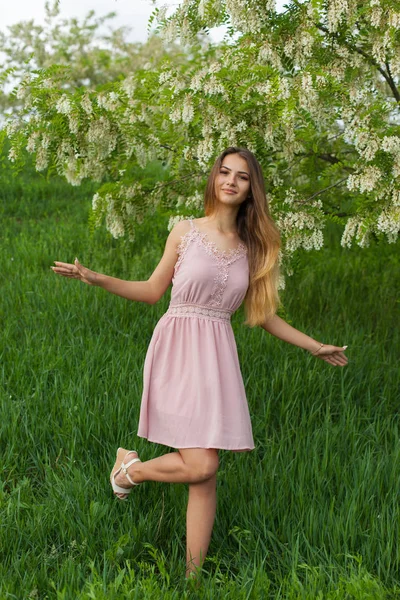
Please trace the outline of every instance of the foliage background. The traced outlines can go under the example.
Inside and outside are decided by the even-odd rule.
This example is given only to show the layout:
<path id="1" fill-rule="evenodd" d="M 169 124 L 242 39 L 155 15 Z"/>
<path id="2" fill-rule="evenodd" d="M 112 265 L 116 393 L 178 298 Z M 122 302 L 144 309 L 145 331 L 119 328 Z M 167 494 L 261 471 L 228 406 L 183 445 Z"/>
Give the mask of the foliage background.
<path id="1" fill-rule="evenodd" d="M 170 193 L 178 201 L 173 185 L 158 188 L 160 200 L 143 209 L 138 201 L 121 238 L 95 226 L 103 213 L 92 214 L 93 196 L 114 198 L 117 185 L 131 186 L 137 180 L 148 193 L 157 184 L 178 180 L 177 186 L 185 184 L 182 154 L 167 147 L 152 154 L 145 145 L 124 165 L 119 151 L 105 160 L 107 171 L 100 183 L 87 176 L 75 187 L 65 181 L 64 163 L 49 162 L 49 170 L 36 171 L 38 154 L 24 151 L 33 131 L 14 131 L 21 142 L 21 163 L 8 161 L 11 149 L 4 137 L 0 166 L 1 232 L 0 315 L 2 330 L 0 341 L 0 439 L 2 451 L 0 505 L 0 598 L 30 598 L 213 598 L 374 599 L 399 597 L 399 369 L 399 241 L 387 244 L 382 235 L 370 235 L 370 247 L 340 247 L 344 224 L 327 219 L 324 247 L 306 251 L 301 243 L 292 257 L 293 276 L 287 279 L 283 297 L 286 320 L 318 339 L 348 345 L 349 366 L 337 370 L 267 335 L 263 330 L 244 328 L 242 311 L 234 315 L 233 323 L 257 446 L 251 454 L 222 453 L 218 482 L 218 513 L 201 589 L 183 580 L 186 486 L 147 483 L 135 491 L 128 504 L 116 503 L 107 480 L 117 445 L 135 446 L 146 460 L 166 450 L 135 438 L 145 353 L 155 324 L 168 307 L 169 293 L 154 306 L 128 302 L 98 290 L 56 278 L 49 268 L 53 260 L 78 258 L 93 269 L 129 279 L 146 280 L 161 257 L 171 217 Z M 88 96 L 99 116 L 113 114 L 105 106 L 126 79 L 87 87 L 65 89 L 64 66 L 36 73 L 32 92 L 43 112 L 53 96 L 74 105 Z M 139 67 L 134 76 L 144 81 L 138 93 L 138 131 L 145 140 L 149 128 L 165 117 L 154 109 L 149 93 L 159 83 L 153 71 Z M 68 114 L 50 110 L 45 118 L 65 140 L 72 139 Z M 195 68 L 203 53 L 201 40 L 192 55 L 177 53 L 180 70 Z M 173 131 L 182 146 L 192 125 L 169 123 L 165 130 L 164 146 Z M 364 201 L 348 195 L 348 205 L 361 209 Z M 49 90 L 41 85 L 50 76 L 59 83 Z M 79 127 L 90 128 L 90 119 L 80 113 Z M 196 198 L 181 213 L 199 210 Z M 195 121 L 191 135 L 199 137 L 199 123 Z M 291 194 L 287 212 L 295 212 Z M 14 108 L 25 98 L 13 98 Z M 110 211 L 109 229 L 115 225 Z M 129 242 L 129 222 L 134 232 Z"/>

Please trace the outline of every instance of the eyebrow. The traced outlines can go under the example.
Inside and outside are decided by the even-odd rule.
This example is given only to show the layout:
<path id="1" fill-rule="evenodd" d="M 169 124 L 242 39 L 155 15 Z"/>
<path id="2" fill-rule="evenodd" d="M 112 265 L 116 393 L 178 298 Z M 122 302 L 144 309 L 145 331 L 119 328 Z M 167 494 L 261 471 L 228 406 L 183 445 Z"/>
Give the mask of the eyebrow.
<path id="1" fill-rule="evenodd" d="M 231 169 L 225 165 L 221 165 L 220 169 L 221 168 L 225 168 L 229 170 L 229 171 L 233 170 Z M 238 173 L 243 173 L 249 176 L 249 174 L 247 172 L 243 171 L 238 171 Z"/>

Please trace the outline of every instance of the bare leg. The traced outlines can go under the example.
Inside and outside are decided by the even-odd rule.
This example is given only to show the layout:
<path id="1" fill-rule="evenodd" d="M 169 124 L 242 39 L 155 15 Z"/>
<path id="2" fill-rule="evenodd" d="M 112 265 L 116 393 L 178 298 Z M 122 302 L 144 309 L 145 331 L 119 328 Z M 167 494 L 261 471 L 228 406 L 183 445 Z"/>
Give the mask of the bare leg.
<path id="1" fill-rule="evenodd" d="M 186 576 L 197 573 L 197 568 L 201 566 L 207 554 L 216 512 L 216 474 L 219 462 L 217 449 L 212 449 L 190 448 L 192 449 L 182 449 L 145 462 L 136 462 L 128 468 L 128 473 L 135 483 L 146 481 L 156 481 L 176 483 L 189 483 L 189 493 L 186 524 L 187 528 L 187 549 Z M 114 478 L 118 486 L 130 488 L 130 483 L 126 480 L 125 474 L 121 472 Z M 112 471 L 111 475 L 118 469 L 128 451 L 122 448 L 118 453 L 117 460 Z M 125 462 L 135 458 L 135 454 L 129 454 Z M 117 494 L 122 498 L 124 494 Z"/>
<path id="2" fill-rule="evenodd" d="M 207 553 L 211 537 L 216 511 L 216 474 L 208 480 L 204 482 L 189 484 L 189 495 L 186 524 L 187 524 L 187 541 L 186 539 L 187 550 L 186 577 L 190 576 L 192 573 L 196 574 L 197 568 L 202 566 Z"/>
<path id="3" fill-rule="evenodd" d="M 194 483 L 205 481 L 214 475 L 218 467 L 218 451 L 215 449 L 192 448 L 166 454 L 148 461 L 136 462 L 127 469 L 130 476 L 135 483 L 140 483 L 144 481 L 156 481 L 174 483 Z M 118 469 L 128 451 L 121 448 L 118 452 L 117 458 L 112 471 L 111 475 Z M 124 473 L 120 472 L 115 479 L 117 485 L 128 488 L 131 486 L 127 480 Z M 127 462 L 136 456 L 135 454 L 129 454 L 125 462 Z"/>

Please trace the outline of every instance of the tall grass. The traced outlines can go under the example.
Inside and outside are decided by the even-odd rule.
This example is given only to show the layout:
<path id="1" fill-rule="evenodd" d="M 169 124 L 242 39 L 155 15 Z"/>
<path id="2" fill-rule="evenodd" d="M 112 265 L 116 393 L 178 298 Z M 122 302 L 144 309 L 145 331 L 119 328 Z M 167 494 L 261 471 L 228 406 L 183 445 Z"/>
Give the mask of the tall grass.
<path id="1" fill-rule="evenodd" d="M 338 230 L 330 227 L 328 247 L 319 253 L 303 253 L 295 276 L 288 279 L 284 297 L 284 317 L 296 327 L 327 343 L 348 344 L 349 365 L 343 369 L 335 368 L 268 335 L 264 330 L 244 328 L 242 309 L 234 315 L 233 324 L 252 418 L 256 449 L 250 453 L 222 452 L 218 483 L 218 507 L 213 537 L 200 589 L 183 579 L 186 487 L 147 482 L 133 492 L 128 503 L 117 503 L 112 495 L 108 479 L 117 445 L 137 448 L 145 460 L 167 451 L 136 437 L 144 357 L 154 326 L 168 306 L 169 293 L 155 306 L 129 302 L 98 289 L 56 277 L 50 270 L 53 259 L 72 261 L 75 256 L 95 270 L 138 280 L 147 278 L 161 257 L 165 240 L 167 217 L 160 212 L 142 228 L 134 244 L 118 243 L 100 230 L 91 235 L 87 225 L 92 187 L 72 188 L 58 181 L 50 183 L 28 171 L 13 180 L 4 166 L 1 176 L 1 318 L 0 441 L 2 449 L 0 507 L 0 598 L 118 599 L 123 598 L 210 598 L 367 599 L 400 597 L 399 566 L 399 494 L 400 490 L 399 399 L 399 245 L 374 244 L 370 249 L 341 250 L 337 248 Z"/>

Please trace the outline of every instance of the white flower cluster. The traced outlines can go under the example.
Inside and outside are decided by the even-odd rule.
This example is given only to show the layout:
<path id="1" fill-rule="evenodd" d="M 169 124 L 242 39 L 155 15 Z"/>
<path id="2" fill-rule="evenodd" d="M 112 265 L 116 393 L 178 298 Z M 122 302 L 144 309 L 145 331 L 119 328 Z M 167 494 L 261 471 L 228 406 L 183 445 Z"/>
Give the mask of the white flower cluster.
<path id="1" fill-rule="evenodd" d="M 133 199 L 142 193 L 143 191 L 142 185 L 138 182 L 134 182 L 134 183 L 128 186 L 124 186 L 120 188 L 120 192 L 119 193 L 120 197 L 123 197 L 129 200 Z"/>
<path id="2" fill-rule="evenodd" d="M 79 161 L 74 157 L 70 157 L 66 162 L 64 169 L 64 175 L 69 183 L 74 186 L 79 186 L 84 178 L 84 171 L 80 167 Z"/>
<path id="3" fill-rule="evenodd" d="M 274 128 L 272 124 L 268 123 L 265 128 L 264 132 L 263 133 L 263 139 L 267 147 L 272 149 L 276 149 L 277 145 L 275 138 L 274 132 Z"/>
<path id="4" fill-rule="evenodd" d="M 201 168 L 207 168 L 210 160 L 214 154 L 214 146 L 213 137 L 209 136 L 204 139 L 199 141 L 197 145 L 196 151 L 196 155 L 198 159 L 198 162 Z"/>
<path id="5" fill-rule="evenodd" d="M 298 198 L 297 191 L 293 188 L 291 187 L 286 190 L 285 195 L 284 204 L 287 204 L 291 207 Z"/>
<path id="6" fill-rule="evenodd" d="M 181 118 L 184 123 L 189 123 L 193 120 L 194 116 L 194 109 L 192 101 L 190 95 L 186 94 L 185 97 L 182 110 L 182 114 Z"/>
<path id="7" fill-rule="evenodd" d="M 208 79 L 204 81 L 203 86 L 203 93 L 209 96 L 213 95 L 220 94 L 224 95 L 225 99 L 229 100 L 228 96 L 223 85 L 218 80 L 213 74 Z"/>
<path id="8" fill-rule="evenodd" d="M 300 80 L 299 95 L 299 103 L 301 107 L 312 112 L 318 101 L 318 95 L 313 86 L 313 82 L 312 77 L 310 73 L 304 72 L 301 76 Z"/>
<path id="9" fill-rule="evenodd" d="M 366 192 L 370 192 L 374 190 L 379 180 L 382 176 L 382 172 L 377 166 L 373 165 L 368 165 L 364 170 L 357 174 L 352 174 L 348 177 L 347 182 L 347 188 L 351 191 L 358 190 L 362 193 Z"/>
<path id="10" fill-rule="evenodd" d="M 16 96 L 16 98 L 21 100 L 23 99 L 27 100 L 26 99 L 29 95 L 29 86 L 32 80 L 32 77 L 30 73 L 29 73 L 24 76 L 17 89 Z"/>
<path id="11" fill-rule="evenodd" d="M 394 178 L 400 178 L 400 155 L 398 154 L 396 155 L 395 155 L 392 169 L 392 173 Z"/>
<path id="12" fill-rule="evenodd" d="M 289 255 L 294 253 L 297 249 L 302 248 L 308 251 L 313 250 L 311 249 L 320 250 L 323 246 L 324 240 L 322 230 L 316 229 L 310 233 L 306 232 L 298 233 L 292 233 L 288 234 L 285 244 L 285 250 Z"/>
<path id="13" fill-rule="evenodd" d="M 119 238 L 123 236 L 125 232 L 125 228 L 123 220 L 121 216 L 117 212 L 113 211 L 108 211 L 106 217 L 106 228 L 111 234 L 114 238 Z"/>
<path id="14" fill-rule="evenodd" d="M 47 133 L 43 133 L 42 135 L 41 144 L 44 149 L 48 149 L 50 146 L 52 140 L 49 134 Z"/>
<path id="15" fill-rule="evenodd" d="M 307 63 L 307 59 L 312 56 L 314 40 L 312 34 L 308 31 L 307 26 L 299 26 L 296 30 L 295 35 L 291 35 L 287 37 L 283 46 L 284 53 L 294 61 L 299 66 L 303 66 Z"/>
<path id="16" fill-rule="evenodd" d="M 167 69 L 167 70 L 161 72 L 158 79 L 160 85 L 161 85 L 171 80 L 173 74 L 171 70 Z"/>
<path id="17" fill-rule="evenodd" d="M 77 116 L 75 115 L 69 114 L 68 117 L 69 128 L 70 132 L 76 135 L 78 134 L 79 130 L 79 120 Z"/>
<path id="18" fill-rule="evenodd" d="M 40 137 L 40 133 L 37 131 L 33 131 L 35 132 L 32 132 L 28 139 L 27 143 L 26 148 L 29 153 L 33 153 L 36 149 L 37 142 L 38 142 Z"/>
<path id="19" fill-rule="evenodd" d="M 299 30 L 299 38 L 298 42 L 301 49 L 300 55 L 304 57 L 309 57 L 312 55 L 312 51 L 314 42 L 314 38 L 309 31 L 303 30 Z"/>
<path id="20" fill-rule="evenodd" d="M 342 235 L 341 242 L 342 247 L 351 247 L 352 241 L 356 233 L 359 221 L 358 217 L 354 216 L 348 218 Z"/>
<path id="21" fill-rule="evenodd" d="M 99 193 L 95 193 L 92 199 L 92 210 L 95 211 L 99 210 L 101 208 L 102 204 L 102 198 Z"/>
<path id="22" fill-rule="evenodd" d="M 117 143 L 117 136 L 113 129 L 109 120 L 104 115 L 99 118 L 91 121 L 87 132 L 87 142 L 92 145 L 92 150 L 91 154 L 99 159 L 103 159 L 110 155 L 115 148 Z"/>
<path id="23" fill-rule="evenodd" d="M 207 74 L 213 74 L 219 72 L 222 68 L 222 64 L 216 61 L 215 61 L 210 64 L 210 65 L 207 72 L 209 73 Z"/>
<path id="24" fill-rule="evenodd" d="M 243 0 L 226 0 L 225 2 L 227 11 L 230 15 L 233 26 L 244 33 L 257 33 L 263 28 L 263 17 L 265 12 L 274 8 L 275 4 L 272 0 L 268 0 L 263 3 L 263 15 L 259 14 L 258 10 L 258 3 L 251 1 L 244 2 Z"/>
<path id="25" fill-rule="evenodd" d="M 136 83 L 133 76 L 129 76 L 121 82 L 121 89 L 128 97 L 129 98 L 133 98 L 134 94 L 136 90 Z"/>
<path id="26" fill-rule="evenodd" d="M 389 8 L 389 16 L 388 23 L 390 27 L 392 27 L 397 30 L 400 29 L 400 12 L 396 12 Z"/>
<path id="27" fill-rule="evenodd" d="M 285 236 L 286 240 L 285 245 L 285 252 L 291 254 L 301 247 L 307 250 L 315 249 L 318 250 L 322 248 L 324 242 L 322 230 L 324 226 L 322 219 L 304 211 L 293 212 L 289 211 L 278 216 L 276 221 L 279 228 Z"/>
<path id="28" fill-rule="evenodd" d="M 18 156 L 18 154 L 16 148 L 12 147 L 10 148 L 8 155 L 8 160 L 9 158 L 10 162 L 14 162 L 17 160 Z"/>
<path id="29" fill-rule="evenodd" d="M 178 103 L 171 111 L 169 114 L 169 118 L 172 123 L 180 123 L 178 122 L 182 120 L 182 108 Z"/>
<path id="30" fill-rule="evenodd" d="M 400 189 L 394 189 L 392 192 L 392 202 L 393 206 L 398 207 L 400 207 Z"/>
<path id="31" fill-rule="evenodd" d="M 396 156 L 400 154 L 400 137 L 398 136 L 384 136 L 382 140 L 382 150 L 383 150 Z"/>
<path id="32" fill-rule="evenodd" d="M 108 193 L 103 196 L 97 192 L 92 199 L 92 207 L 97 225 L 100 225 L 103 214 L 105 214 L 105 222 L 106 228 L 115 239 L 123 236 L 125 232 L 125 228 L 123 220 L 120 214 L 116 209 L 115 203 L 115 199 L 111 193 Z"/>
<path id="33" fill-rule="evenodd" d="M 170 216 L 167 227 L 168 231 L 171 231 L 173 228 L 178 222 L 187 218 L 183 215 L 178 214 L 174 216 Z"/>
<path id="34" fill-rule="evenodd" d="M 285 283 L 285 277 L 283 273 L 281 273 L 279 274 L 278 285 L 278 290 L 284 290 L 286 286 Z"/>
<path id="35" fill-rule="evenodd" d="M 197 71 L 193 76 L 189 85 L 189 87 L 192 91 L 196 92 L 201 90 L 203 86 L 203 81 L 208 72 L 209 71 L 207 67 L 203 67 L 203 68 Z"/>
<path id="36" fill-rule="evenodd" d="M 42 171 L 46 169 L 48 165 L 49 160 L 48 159 L 48 153 L 47 149 L 42 146 L 40 146 L 36 154 L 35 167 L 37 171 Z"/>
<path id="37" fill-rule="evenodd" d="M 367 247 L 369 244 L 370 233 L 370 229 L 366 222 L 366 220 L 359 216 L 356 215 L 348 218 L 341 240 L 341 246 L 350 248 L 352 244 L 354 238 L 360 247 Z"/>
<path id="38" fill-rule="evenodd" d="M 379 138 L 370 127 L 359 125 L 361 126 L 349 127 L 346 130 L 346 135 L 350 142 L 352 141 L 360 156 L 365 162 L 371 162 L 374 158 L 376 154 L 381 147 L 381 142 Z"/>
<path id="39" fill-rule="evenodd" d="M 374 40 L 373 38 L 372 48 L 371 52 L 376 61 L 383 64 L 386 60 L 386 47 L 388 43 L 388 38 L 382 37 L 381 33 L 379 30 L 375 35 Z"/>
<path id="40" fill-rule="evenodd" d="M 93 107 L 88 93 L 85 93 L 82 98 L 81 103 L 81 105 L 84 111 L 89 115 L 91 115 L 93 112 Z"/>
<path id="41" fill-rule="evenodd" d="M 205 17 L 207 8 L 208 0 L 200 0 L 199 4 L 198 5 L 198 13 L 199 17 L 203 19 Z"/>
<path id="42" fill-rule="evenodd" d="M 67 94 L 63 94 L 56 104 L 56 110 L 58 113 L 67 115 L 71 113 L 72 109 L 72 106 L 70 100 L 66 95 Z"/>
<path id="43" fill-rule="evenodd" d="M 339 24 L 342 18 L 347 16 L 349 9 L 348 0 L 330 0 L 327 2 L 328 8 L 327 13 L 328 27 L 330 32 L 335 32 L 338 30 Z"/>
<path id="44" fill-rule="evenodd" d="M 290 84 L 287 77 L 282 76 L 279 80 L 279 91 L 277 97 L 278 101 L 280 99 L 287 99 L 291 96 L 291 91 Z"/>
<path id="45" fill-rule="evenodd" d="M 379 6 L 374 6 L 369 14 L 369 19 L 372 26 L 378 28 L 380 27 L 383 14 L 382 8 Z"/>
<path id="46" fill-rule="evenodd" d="M 275 44 L 268 41 L 264 41 L 260 46 L 257 58 L 257 62 L 261 64 L 266 63 L 270 64 L 279 71 L 283 69 L 281 60 Z"/>
<path id="47" fill-rule="evenodd" d="M 379 215 L 376 226 L 378 231 L 386 234 L 389 243 L 396 243 L 400 230 L 400 206 L 393 206 L 385 210 Z"/>
<path id="48" fill-rule="evenodd" d="M 248 125 L 245 120 L 242 120 L 234 126 L 235 131 L 239 133 L 242 132 L 246 131 L 248 129 Z"/>
<path id="49" fill-rule="evenodd" d="M 168 21 L 164 27 L 160 30 L 160 34 L 165 46 L 166 46 L 171 42 L 175 40 L 178 36 L 179 35 L 177 23 L 176 21 L 172 19 L 172 20 Z"/>
<path id="50" fill-rule="evenodd" d="M 118 109 L 120 105 L 120 101 L 119 96 L 115 91 L 113 91 L 106 94 L 98 94 L 96 99 L 99 107 L 103 108 L 108 111 L 113 112 Z"/>
<path id="51" fill-rule="evenodd" d="M 194 194 L 188 197 L 187 198 L 185 202 L 186 207 L 189 208 L 196 210 L 201 210 L 203 207 L 204 203 L 204 199 L 203 194 L 196 190 Z"/>
<path id="52" fill-rule="evenodd" d="M 19 130 L 20 124 L 19 120 L 16 118 L 11 118 L 11 119 L 7 121 L 5 128 L 5 129 L 7 136 L 11 138 L 15 133 Z"/>

